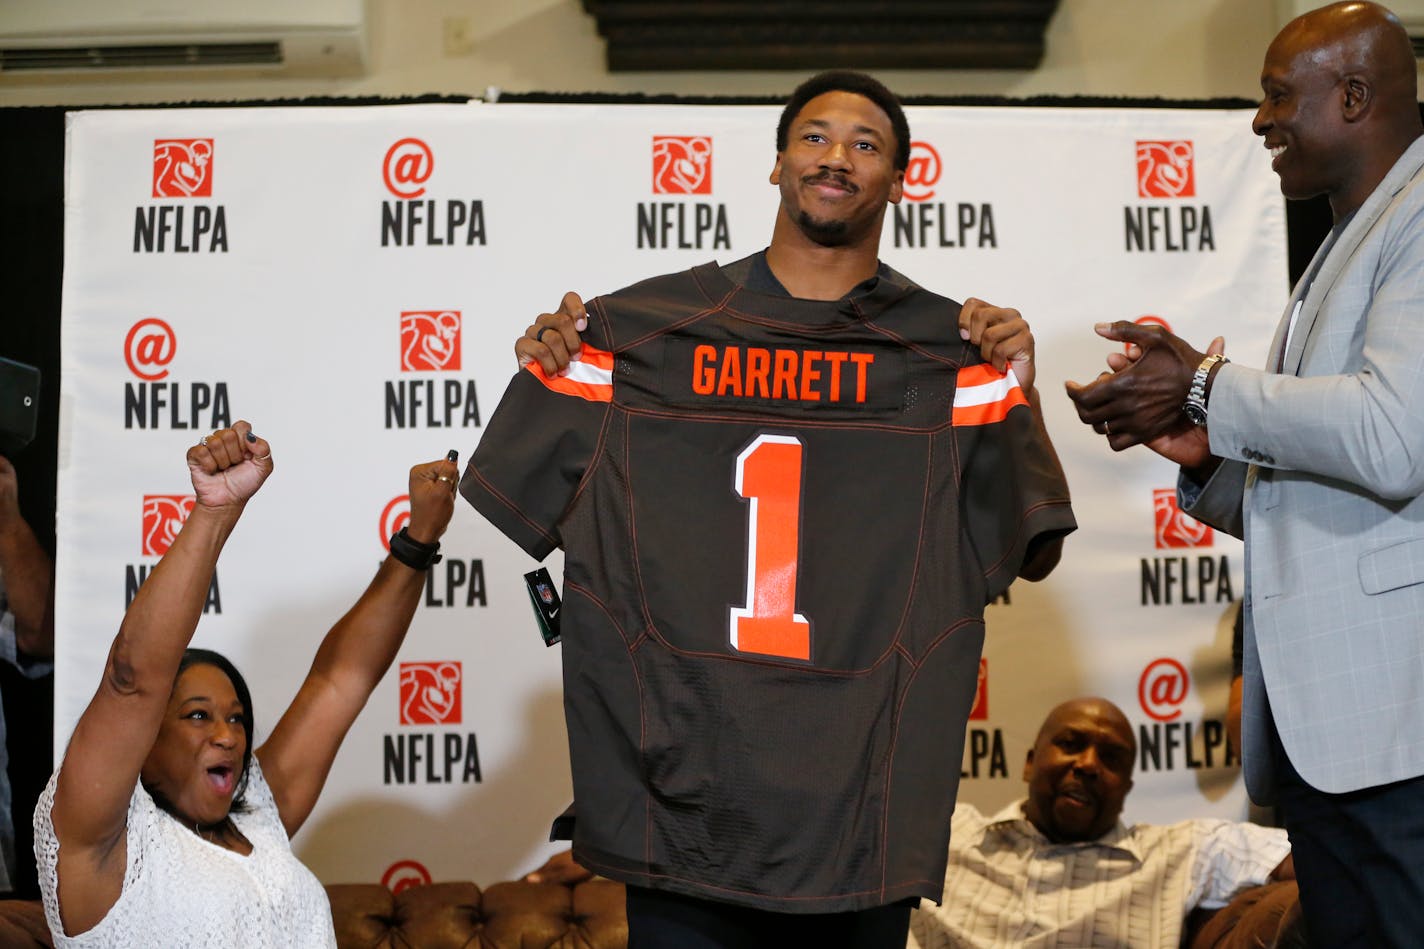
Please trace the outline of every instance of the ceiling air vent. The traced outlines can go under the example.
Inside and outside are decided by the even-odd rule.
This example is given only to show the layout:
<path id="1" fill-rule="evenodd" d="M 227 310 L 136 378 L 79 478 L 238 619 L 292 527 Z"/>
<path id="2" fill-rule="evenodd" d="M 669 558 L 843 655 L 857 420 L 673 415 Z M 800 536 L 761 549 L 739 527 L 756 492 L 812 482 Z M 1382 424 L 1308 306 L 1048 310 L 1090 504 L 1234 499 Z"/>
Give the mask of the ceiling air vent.
<path id="1" fill-rule="evenodd" d="M 91 79 L 97 73 L 123 71 L 132 77 L 171 77 L 176 73 L 200 74 L 206 71 L 274 78 L 363 75 L 366 69 L 365 0 L 57 0 L 0 0 L 0 80 L 25 78 L 47 82 L 70 78 Z"/>
<path id="2" fill-rule="evenodd" d="M 149 45 L 0 48 L 0 72 L 139 68 L 155 69 L 221 65 L 281 64 L 283 60 L 281 45 L 276 42 L 245 43 L 157 44 Z"/>

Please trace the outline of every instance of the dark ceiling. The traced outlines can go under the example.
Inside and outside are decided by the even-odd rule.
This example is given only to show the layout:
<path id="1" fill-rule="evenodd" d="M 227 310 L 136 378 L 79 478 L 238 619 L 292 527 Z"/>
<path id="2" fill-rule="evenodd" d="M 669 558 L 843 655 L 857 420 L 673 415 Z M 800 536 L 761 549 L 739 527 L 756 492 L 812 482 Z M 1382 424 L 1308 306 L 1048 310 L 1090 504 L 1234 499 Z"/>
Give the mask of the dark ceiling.
<path id="1" fill-rule="evenodd" d="M 1043 58 L 1045 28 L 1059 0 L 818 0 L 583 0 L 583 6 L 597 20 L 599 33 L 606 39 L 609 71 L 738 70 L 791 70 L 849 67 L 921 69 L 1033 69 Z"/>

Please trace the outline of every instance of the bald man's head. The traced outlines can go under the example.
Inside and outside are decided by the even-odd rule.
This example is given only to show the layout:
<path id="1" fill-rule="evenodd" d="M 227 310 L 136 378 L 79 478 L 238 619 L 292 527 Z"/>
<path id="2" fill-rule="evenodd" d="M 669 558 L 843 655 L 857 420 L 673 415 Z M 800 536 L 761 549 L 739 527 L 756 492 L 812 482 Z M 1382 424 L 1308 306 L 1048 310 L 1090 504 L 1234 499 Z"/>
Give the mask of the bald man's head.
<path id="1" fill-rule="evenodd" d="M 1415 62 L 1409 37 L 1395 16 L 1379 4 L 1349 0 L 1306 13 L 1287 24 L 1268 48 L 1262 72 L 1263 99 L 1252 126 L 1264 138 L 1286 197 L 1303 198 L 1326 193 L 1338 219 L 1360 205 L 1421 131 Z"/>
<path id="2" fill-rule="evenodd" d="M 1131 775 L 1137 748 L 1130 723 L 1120 709 L 1107 699 L 1093 697 L 1070 700 L 1054 708 L 1046 718 L 1025 763 L 1024 778 L 1030 787 L 1024 815 L 1050 840 L 1057 842 L 1094 840 L 1115 826 L 1132 783 Z"/>
<path id="3" fill-rule="evenodd" d="M 1347 0 L 1307 12 L 1286 25 L 1272 45 L 1287 43 L 1296 54 L 1307 57 L 1313 67 L 1324 70 L 1338 79 L 1353 75 L 1365 76 L 1376 86 L 1383 105 L 1392 108 L 1412 108 L 1417 116 L 1417 70 L 1411 40 L 1395 14 L 1377 3 Z"/>

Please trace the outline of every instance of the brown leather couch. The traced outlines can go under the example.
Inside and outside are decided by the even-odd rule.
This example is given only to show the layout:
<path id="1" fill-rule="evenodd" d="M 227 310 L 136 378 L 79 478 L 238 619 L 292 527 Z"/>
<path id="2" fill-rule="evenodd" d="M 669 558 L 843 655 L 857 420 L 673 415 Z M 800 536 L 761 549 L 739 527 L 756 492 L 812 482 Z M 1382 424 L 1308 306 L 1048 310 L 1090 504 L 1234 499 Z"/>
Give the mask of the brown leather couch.
<path id="1" fill-rule="evenodd" d="M 552 883 L 504 882 L 483 889 L 470 882 L 452 882 L 410 887 L 394 894 L 378 884 L 340 884 L 327 886 L 339 949 L 610 949 L 626 949 L 627 933 L 622 885 L 600 878 L 568 886 Z M 53 946 L 39 901 L 0 900 L 0 949 Z"/>
<path id="2" fill-rule="evenodd" d="M 377 949 L 415 947 L 428 949 L 623 949 L 627 946 L 623 885 L 600 878 L 570 886 L 548 883 L 504 882 L 481 889 L 472 883 L 440 883 L 411 887 L 394 894 L 377 884 L 328 885 L 339 949 Z"/>
<path id="3" fill-rule="evenodd" d="M 328 885 L 339 949 L 626 949 L 627 934 L 622 885 L 598 878 L 568 886 L 552 883 L 504 882 L 482 889 L 470 882 L 442 883 L 407 888 L 395 894 L 376 884 Z M 1229 906 L 1195 925 L 1187 949 L 1238 949 L 1274 946 L 1278 927 L 1295 902 L 1295 883 L 1271 884 L 1244 892 Z M 44 922 L 42 906 L 36 901 L 0 901 L 0 949 L 53 945 Z"/>

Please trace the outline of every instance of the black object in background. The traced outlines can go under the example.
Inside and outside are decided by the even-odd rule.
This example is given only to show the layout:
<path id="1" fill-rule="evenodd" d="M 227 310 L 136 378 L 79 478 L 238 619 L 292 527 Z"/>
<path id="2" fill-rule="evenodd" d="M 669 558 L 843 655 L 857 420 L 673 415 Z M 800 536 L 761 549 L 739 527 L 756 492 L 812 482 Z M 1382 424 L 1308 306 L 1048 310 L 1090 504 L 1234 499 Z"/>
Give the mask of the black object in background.
<path id="1" fill-rule="evenodd" d="M 41 374 L 37 367 L 0 357 L 0 453 L 9 458 L 28 445 L 35 437 L 37 425 Z"/>

